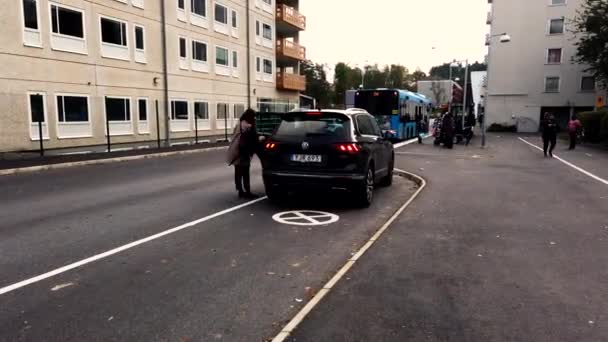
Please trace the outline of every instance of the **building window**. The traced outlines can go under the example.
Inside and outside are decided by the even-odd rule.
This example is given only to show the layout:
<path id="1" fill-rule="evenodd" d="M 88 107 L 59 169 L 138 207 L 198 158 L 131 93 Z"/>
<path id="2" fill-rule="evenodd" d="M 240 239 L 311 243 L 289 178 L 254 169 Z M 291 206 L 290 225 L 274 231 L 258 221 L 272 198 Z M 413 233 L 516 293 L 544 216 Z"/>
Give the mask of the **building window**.
<path id="1" fill-rule="evenodd" d="M 228 67 L 229 65 L 229 53 L 228 49 L 221 47 L 216 47 L 216 64 L 222 66 Z"/>
<path id="2" fill-rule="evenodd" d="M 185 10 L 185 1 L 183 0 L 177 0 L 177 3 L 178 9 L 183 10 Z"/>
<path id="3" fill-rule="evenodd" d="M 238 68 L 238 52 L 236 51 L 232 51 L 232 67 L 234 68 Z"/>
<path id="4" fill-rule="evenodd" d="M 209 120 L 209 104 L 206 102 L 200 102 L 198 101 L 194 103 L 194 108 L 195 116 L 197 120 Z"/>
<path id="5" fill-rule="evenodd" d="M 263 71 L 265 74 L 272 75 L 273 73 L 273 63 L 272 61 L 268 59 L 264 59 L 263 63 Z"/>
<path id="6" fill-rule="evenodd" d="M 126 23 L 119 21 L 106 18 L 101 18 L 101 30 L 102 42 L 112 44 L 123 46 L 127 46 Z"/>
<path id="7" fill-rule="evenodd" d="M 175 100 L 171 101 L 171 120 L 178 120 L 182 121 L 187 120 L 189 119 L 188 110 L 188 102 L 183 100 Z"/>
<path id="8" fill-rule="evenodd" d="M 562 49 L 560 48 L 550 48 L 552 49 L 548 49 L 547 58 L 547 63 L 550 64 L 561 64 L 562 56 Z"/>
<path id="9" fill-rule="evenodd" d="M 255 28 L 256 36 L 261 36 L 261 25 L 260 21 L 256 20 L 256 26 Z"/>
<path id="10" fill-rule="evenodd" d="M 228 8 L 222 5 L 216 3 L 215 6 L 215 15 L 214 20 L 219 23 L 226 25 L 228 24 Z"/>
<path id="11" fill-rule="evenodd" d="M 83 96 L 62 96 L 57 96 L 57 109 L 58 121 L 62 123 L 67 122 L 89 122 L 88 98 Z"/>
<path id="12" fill-rule="evenodd" d="M 224 103 L 218 103 L 217 106 L 217 119 L 220 120 L 227 120 L 228 118 L 229 107 L 228 104 Z"/>
<path id="13" fill-rule="evenodd" d="M 193 59 L 195 60 L 206 63 L 208 61 L 207 54 L 207 44 L 202 42 L 192 40 Z"/>
<path id="14" fill-rule="evenodd" d="M 233 111 L 235 118 L 238 117 L 240 117 L 245 111 L 245 106 L 242 104 L 234 104 L 233 107 Z"/>
<path id="15" fill-rule="evenodd" d="M 144 33 L 144 28 L 140 26 L 135 26 L 135 48 L 138 50 L 145 50 Z"/>
<path id="16" fill-rule="evenodd" d="M 24 24 L 25 28 L 28 28 L 34 30 L 39 30 L 38 23 L 38 13 L 37 0 L 22 0 L 24 20 Z"/>
<path id="17" fill-rule="evenodd" d="M 195 14 L 204 17 L 206 17 L 206 0 L 191 0 L 191 12 Z"/>
<path id="18" fill-rule="evenodd" d="M 45 117 L 44 95 L 40 94 L 30 94 L 29 97 L 31 122 L 33 123 L 42 122 L 46 122 Z"/>
<path id="19" fill-rule="evenodd" d="M 560 90 L 560 77 L 546 77 L 545 80 L 545 92 L 550 93 L 558 93 Z"/>
<path id="20" fill-rule="evenodd" d="M 263 24 L 263 38 L 267 40 L 272 40 L 272 27 L 268 24 Z"/>
<path id="21" fill-rule="evenodd" d="M 187 59 L 187 45 L 186 38 L 180 37 L 179 40 L 179 54 L 180 58 L 185 59 Z"/>
<path id="22" fill-rule="evenodd" d="M 563 34 L 564 32 L 564 22 L 565 22 L 564 18 L 559 18 L 561 19 L 552 19 L 550 20 L 549 29 L 549 34 Z"/>
<path id="23" fill-rule="evenodd" d="M 257 73 L 261 73 L 262 72 L 261 67 L 261 59 L 260 57 L 256 57 L 256 71 Z"/>
<path id="24" fill-rule="evenodd" d="M 144 122 L 148 120 L 147 105 L 147 100 L 145 99 L 138 99 L 138 119 L 140 122 Z"/>
<path id="25" fill-rule="evenodd" d="M 125 98 L 119 98 L 105 97 L 105 105 L 107 120 L 111 122 L 116 122 L 131 121 L 130 104 L 130 100 Z"/>
<path id="26" fill-rule="evenodd" d="M 583 76 L 581 82 L 581 91 L 588 92 L 592 92 L 596 90 L 596 86 L 595 77 L 593 76 Z"/>
<path id="27" fill-rule="evenodd" d="M 566 0 L 551 0 L 551 5 L 564 5 L 566 4 Z"/>
<path id="28" fill-rule="evenodd" d="M 52 32 L 56 34 L 84 39 L 83 12 L 59 6 L 60 5 L 51 4 L 51 20 Z"/>
<path id="29" fill-rule="evenodd" d="M 231 24 L 232 28 L 238 28 L 238 15 L 236 10 L 232 10 L 231 13 Z"/>
<path id="30" fill-rule="evenodd" d="M 262 1 L 269 5 L 272 5 L 272 0 L 264 0 Z"/>

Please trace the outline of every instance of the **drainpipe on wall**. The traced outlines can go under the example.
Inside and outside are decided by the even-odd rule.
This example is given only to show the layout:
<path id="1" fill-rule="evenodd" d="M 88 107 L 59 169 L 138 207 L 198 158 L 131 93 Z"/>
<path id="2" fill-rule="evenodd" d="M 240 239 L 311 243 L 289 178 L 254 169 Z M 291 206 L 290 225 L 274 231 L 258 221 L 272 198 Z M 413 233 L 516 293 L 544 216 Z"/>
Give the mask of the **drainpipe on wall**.
<path id="1" fill-rule="evenodd" d="M 247 46 L 247 57 L 246 55 L 247 61 L 247 107 L 251 109 L 251 53 L 250 30 L 250 0 L 246 0 L 246 32 L 247 38 L 246 42 Z"/>
<path id="2" fill-rule="evenodd" d="M 165 113 L 164 117 L 165 121 L 165 143 L 167 147 L 171 146 L 170 130 L 169 111 L 169 100 L 168 77 L 167 47 L 166 19 L 165 6 L 165 0 L 160 0 L 161 12 L 161 31 L 162 47 L 163 73 L 164 95 L 164 105 Z"/>

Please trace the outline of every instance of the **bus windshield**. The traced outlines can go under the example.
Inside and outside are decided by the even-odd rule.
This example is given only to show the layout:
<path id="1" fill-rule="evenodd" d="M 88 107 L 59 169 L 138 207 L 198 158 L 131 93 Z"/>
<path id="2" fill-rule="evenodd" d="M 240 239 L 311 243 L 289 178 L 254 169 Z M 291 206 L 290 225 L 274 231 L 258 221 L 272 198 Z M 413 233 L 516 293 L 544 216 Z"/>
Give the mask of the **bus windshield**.
<path id="1" fill-rule="evenodd" d="M 392 90 L 363 90 L 357 92 L 355 98 L 355 107 L 367 110 L 371 114 L 375 116 L 399 114 L 399 94 Z"/>

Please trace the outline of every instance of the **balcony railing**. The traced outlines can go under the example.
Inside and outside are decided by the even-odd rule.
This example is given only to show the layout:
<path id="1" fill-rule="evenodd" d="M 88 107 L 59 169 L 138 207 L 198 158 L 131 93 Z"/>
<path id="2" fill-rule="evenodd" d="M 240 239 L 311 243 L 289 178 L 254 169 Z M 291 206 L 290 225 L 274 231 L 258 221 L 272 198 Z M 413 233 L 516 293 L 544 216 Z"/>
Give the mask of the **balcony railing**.
<path id="1" fill-rule="evenodd" d="M 279 39 L 276 43 L 276 47 L 277 55 L 291 58 L 303 61 L 306 60 L 306 48 L 292 41 L 285 39 Z"/>
<path id="2" fill-rule="evenodd" d="M 306 17 L 300 13 L 294 8 L 283 4 L 277 5 L 276 10 L 276 21 L 282 21 L 291 25 L 301 30 L 306 30 Z"/>
<path id="3" fill-rule="evenodd" d="M 280 89 L 285 90 L 302 91 L 306 90 L 306 80 L 305 76 L 279 71 L 277 74 L 277 88 Z"/>

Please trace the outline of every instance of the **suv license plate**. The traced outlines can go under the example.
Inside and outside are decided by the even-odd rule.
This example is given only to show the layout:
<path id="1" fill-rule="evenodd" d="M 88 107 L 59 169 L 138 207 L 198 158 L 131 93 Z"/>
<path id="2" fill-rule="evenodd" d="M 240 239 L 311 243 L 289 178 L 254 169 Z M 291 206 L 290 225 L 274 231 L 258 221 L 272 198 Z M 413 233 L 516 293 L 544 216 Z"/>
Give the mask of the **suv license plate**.
<path id="1" fill-rule="evenodd" d="M 295 162 L 308 163 L 321 163 L 322 161 L 322 156 L 320 155 L 311 155 L 295 154 L 291 156 L 291 161 Z"/>

